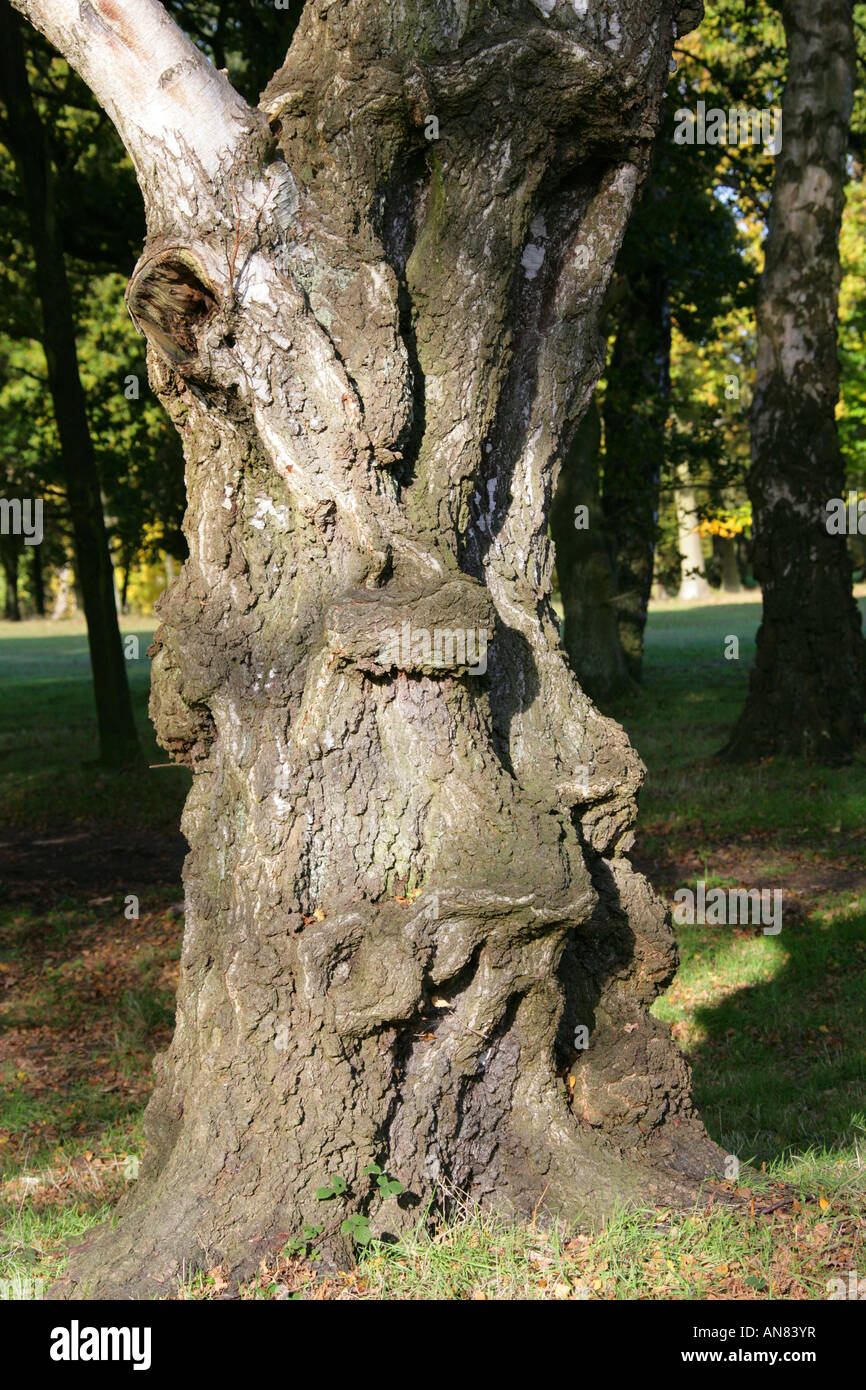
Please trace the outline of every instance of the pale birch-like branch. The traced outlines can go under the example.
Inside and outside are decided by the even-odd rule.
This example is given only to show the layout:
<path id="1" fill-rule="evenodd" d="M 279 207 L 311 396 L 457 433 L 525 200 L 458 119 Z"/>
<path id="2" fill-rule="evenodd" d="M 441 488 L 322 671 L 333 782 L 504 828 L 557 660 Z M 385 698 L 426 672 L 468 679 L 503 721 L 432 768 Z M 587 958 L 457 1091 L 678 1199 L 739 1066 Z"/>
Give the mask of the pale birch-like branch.
<path id="1" fill-rule="evenodd" d="M 115 124 L 135 166 L 149 212 L 171 217 L 172 207 L 179 216 L 194 218 L 204 183 L 215 185 L 237 157 L 249 154 L 249 141 L 260 120 L 226 79 L 182 32 L 158 0 L 12 0 L 13 6 L 45 36 L 80 75 Z"/>

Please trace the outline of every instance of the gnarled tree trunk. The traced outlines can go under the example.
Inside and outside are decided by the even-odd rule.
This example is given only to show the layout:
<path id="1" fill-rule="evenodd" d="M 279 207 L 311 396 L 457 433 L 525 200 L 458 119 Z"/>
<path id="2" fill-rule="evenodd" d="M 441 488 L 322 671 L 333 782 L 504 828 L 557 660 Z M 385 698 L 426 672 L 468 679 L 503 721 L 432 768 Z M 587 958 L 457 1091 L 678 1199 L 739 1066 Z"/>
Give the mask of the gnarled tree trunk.
<path id="1" fill-rule="evenodd" d="M 549 505 L 558 467 L 592 393 L 601 360 L 596 319 L 652 138 L 668 69 L 676 7 L 665 0 L 568 5 L 547 0 L 308 3 L 285 63 L 254 113 L 151 4 L 91 0 L 84 23 L 77 0 L 16 0 L 71 56 L 116 119 L 140 170 L 151 235 L 128 292 L 131 311 L 149 337 L 152 381 L 186 442 L 189 559 L 161 606 L 151 706 L 162 743 L 196 772 L 182 825 L 190 845 L 177 1027 L 146 1116 L 150 1149 L 120 1218 L 71 1261 L 69 1288 L 100 1294 L 166 1291 L 182 1267 L 219 1259 L 235 1273 L 251 1268 L 265 1246 L 322 1219 L 316 1191 L 332 1173 L 349 1183 L 343 1211 L 367 1210 L 375 1230 L 405 1230 L 444 1179 L 486 1205 L 590 1220 L 620 1201 L 679 1201 L 718 1158 L 690 1104 L 687 1066 L 648 1007 L 675 969 L 674 944 L 665 908 L 628 860 L 642 768 L 621 729 L 598 714 L 568 671 L 550 606 Z M 404 1184 L 401 1198 L 370 1195 L 371 1161 Z"/>
<path id="2" fill-rule="evenodd" d="M 835 417 L 839 386 L 837 324 L 840 275 L 839 242 L 856 63 L 851 0 L 787 0 L 782 6 L 788 54 L 788 75 L 783 104 L 783 147 L 776 160 L 770 227 L 758 309 L 758 355 L 751 423 L 752 463 L 747 487 L 753 505 L 755 574 L 762 586 L 764 607 L 747 703 L 724 753 L 734 761 L 780 753 L 844 762 L 863 738 L 866 707 L 866 657 L 859 613 L 852 594 L 852 569 L 844 537 L 827 534 L 827 502 L 844 495 L 844 470 Z"/>

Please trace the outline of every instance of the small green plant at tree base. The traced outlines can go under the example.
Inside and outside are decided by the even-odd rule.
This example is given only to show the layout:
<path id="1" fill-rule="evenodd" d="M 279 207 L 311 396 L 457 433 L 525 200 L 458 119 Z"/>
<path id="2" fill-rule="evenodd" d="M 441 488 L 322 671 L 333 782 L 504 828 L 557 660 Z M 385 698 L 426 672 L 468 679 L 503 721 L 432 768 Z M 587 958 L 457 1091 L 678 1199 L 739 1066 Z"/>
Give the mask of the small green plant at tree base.
<path id="1" fill-rule="evenodd" d="M 403 1187 L 400 1182 L 389 1177 L 377 1164 L 372 1163 L 364 1171 L 365 1175 L 375 1176 L 377 1185 L 384 1196 L 397 1195 L 403 1192 Z"/>
<path id="2" fill-rule="evenodd" d="M 326 1180 L 326 1184 L 318 1189 L 316 1193 L 317 1200 L 322 1201 L 329 1200 L 348 1191 L 348 1185 L 346 1181 L 338 1176 L 329 1176 Z"/>
<path id="3" fill-rule="evenodd" d="M 369 1223 L 369 1219 L 358 1212 L 346 1218 L 341 1224 L 340 1229 L 342 1234 L 348 1236 L 359 1246 L 367 1246 L 373 1238 Z"/>
<path id="4" fill-rule="evenodd" d="M 302 1256 L 309 1255 L 314 1261 L 320 1258 L 320 1251 L 314 1247 L 325 1231 L 325 1226 L 308 1225 L 303 1226 L 300 1234 L 291 1238 L 284 1248 L 287 1253 Z M 368 1245 L 373 1238 L 368 1217 L 360 1213 L 353 1213 L 345 1218 L 340 1225 L 341 1234 L 350 1237 L 355 1244 L 362 1247 Z M 379 1165 L 372 1163 L 364 1171 L 364 1175 L 373 1180 L 384 1197 L 400 1195 L 404 1189 L 401 1183 L 384 1172 Z M 346 1179 L 333 1175 L 328 1175 L 324 1183 L 316 1192 L 316 1200 L 324 1202 L 343 1196 L 350 1191 Z"/>
<path id="5" fill-rule="evenodd" d="M 294 1255 L 304 1256 L 308 1254 L 314 1260 L 319 1260 L 321 1252 L 314 1248 L 315 1243 L 323 1233 L 325 1227 L 306 1224 L 299 1235 L 291 1238 L 284 1248 L 285 1252 Z"/>

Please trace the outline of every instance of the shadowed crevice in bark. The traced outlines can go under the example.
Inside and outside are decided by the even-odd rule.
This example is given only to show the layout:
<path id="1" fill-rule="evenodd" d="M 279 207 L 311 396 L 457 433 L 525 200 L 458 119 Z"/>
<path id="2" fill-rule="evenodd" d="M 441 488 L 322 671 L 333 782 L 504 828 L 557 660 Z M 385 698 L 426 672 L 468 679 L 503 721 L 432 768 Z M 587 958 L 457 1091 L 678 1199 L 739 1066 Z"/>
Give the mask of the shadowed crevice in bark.
<path id="1" fill-rule="evenodd" d="M 189 366 L 198 355 L 200 334 L 216 307 L 216 299 L 211 289 L 204 281 L 195 260 L 182 247 L 174 251 L 166 251 L 147 262 L 131 282 L 127 295 L 128 308 L 139 331 L 157 344 L 164 355 L 175 364 Z"/>
<path id="2" fill-rule="evenodd" d="M 394 171 L 384 195 L 382 241 L 388 259 L 398 276 L 398 295 L 399 331 L 407 353 L 412 409 L 403 437 L 397 441 L 398 461 L 394 470 L 395 481 L 402 489 L 411 483 L 425 433 L 425 382 L 416 339 L 412 298 L 406 276 L 406 266 L 414 248 L 424 207 L 429 194 L 431 180 L 429 151 L 419 149 L 411 152 Z"/>

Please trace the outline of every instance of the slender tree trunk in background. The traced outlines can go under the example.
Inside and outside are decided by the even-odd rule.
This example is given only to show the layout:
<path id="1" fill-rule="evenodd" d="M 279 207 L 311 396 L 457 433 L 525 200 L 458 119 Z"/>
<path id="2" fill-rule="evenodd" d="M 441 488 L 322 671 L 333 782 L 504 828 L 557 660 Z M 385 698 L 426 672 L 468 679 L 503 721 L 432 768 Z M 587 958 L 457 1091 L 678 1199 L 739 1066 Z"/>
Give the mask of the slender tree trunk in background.
<path id="1" fill-rule="evenodd" d="M 112 538 L 112 527 L 116 525 L 117 519 L 107 514 L 105 496 L 101 493 L 103 524 L 106 537 L 107 552 L 110 571 L 115 610 L 119 618 L 122 612 L 122 603 L 121 592 L 117 577 L 117 567 L 116 556 Z"/>
<path id="2" fill-rule="evenodd" d="M 5 584 L 4 619 L 8 621 L 18 622 L 21 618 L 19 598 L 19 585 L 18 576 L 20 552 L 22 547 L 20 539 L 13 535 L 2 535 L 0 539 L 0 562 L 3 568 Z"/>
<path id="3" fill-rule="evenodd" d="M 73 573 L 71 567 L 66 565 L 59 570 L 57 576 L 58 586 L 51 613 L 51 621 L 57 621 L 67 616 L 70 602 L 70 589 L 73 583 Z"/>
<path id="4" fill-rule="evenodd" d="M 16 0 L 68 54 L 114 116 L 135 160 L 148 211 L 149 244 L 129 287 L 129 307 L 148 335 L 151 381 L 185 438 L 190 557 L 160 606 L 151 706 L 162 744 L 196 772 L 184 816 L 186 921 L 175 1039 L 158 1063 L 141 1174 L 118 1216 L 73 1257 L 61 1292 L 153 1294 L 206 1257 L 239 1274 L 323 1212 L 315 1194 L 330 1173 L 349 1184 L 339 1214 L 367 1213 L 375 1232 L 411 1229 L 444 1181 L 491 1209 L 597 1221 L 618 1202 L 689 1203 L 720 1160 L 690 1102 L 688 1068 L 650 1005 L 676 966 L 668 913 L 629 859 L 642 767 L 621 729 L 597 713 L 567 667 L 551 605 L 549 510 L 558 470 L 596 385 L 601 355 L 597 320 L 660 112 L 674 30 L 697 15 L 660 0 L 546 9 L 522 3 L 307 4 L 284 66 L 254 113 L 149 0 L 92 0 L 101 23 L 84 22 L 77 0 Z M 364 1172 L 373 1161 L 404 1184 L 402 1197 L 383 1197 Z M 338 1220 L 321 1241 L 329 1260 L 349 1261 Z"/>
<path id="5" fill-rule="evenodd" d="M 619 636 L 615 566 L 599 495 L 601 424 L 597 402 L 593 399 L 564 461 L 551 514 L 551 530 L 555 546 L 557 573 L 564 611 L 563 642 L 572 667 L 584 691 L 602 707 L 631 686 Z"/>
<path id="6" fill-rule="evenodd" d="M 97 471 L 78 366 L 73 308 L 54 205 L 51 168 L 44 132 L 31 96 L 20 23 L 5 0 L 0 0 L 0 96 L 7 107 L 10 143 L 19 174 L 34 252 L 37 290 L 42 308 L 44 349 L 73 528 L 77 578 L 80 585 L 87 626 L 99 736 L 100 760 L 109 766 L 120 766 L 137 758 L 139 750 L 114 599 L 114 588 Z"/>
<path id="7" fill-rule="evenodd" d="M 604 408 L 605 448 L 603 507 L 616 548 L 619 632 L 627 667 L 634 680 L 640 680 L 647 613 L 653 579 L 660 484 L 665 461 L 666 425 L 670 392 L 671 321 L 666 280 L 658 267 L 647 265 L 638 284 L 631 284 L 620 312 L 622 319 L 609 366 Z"/>
<path id="8" fill-rule="evenodd" d="M 763 589 L 764 608 L 747 703 L 725 751 L 732 760 L 758 759 L 778 752 L 836 762 L 847 759 L 863 738 L 866 701 L 866 657 L 859 613 L 852 595 L 852 569 L 844 537 L 827 534 L 826 503 L 844 495 L 844 471 L 835 418 L 838 395 L 837 317 L 840 277 L 839 242 L 856 63 L 851 0 L 791 0 L 781 6 L 788 48 L 788 78 L 783 104 L 783 149 L 777 157 L 765 268 L 758 305 L 758 357 L 752 415 L 752 463 L 748 485 L 753 507 L 755 574 Z"/>
<path id="9" fill-rule="evenodd" d="M 737 542 L 733 537 L 713 536 L 713 552 L 721 567 L 722 581 L 722 592 L 736 594 L 742 592 L 742 587 L 737 550 Z"/>
<path id="10" fill-rule="evenodd" d="M 705 575 L 705 561 L 701 539 L 697 530 L 698 520 L 696 499 L 690 476 L 683 466 L 679 472 L 675 498 L 678 526 L 678 544 L 682 562 L 681 581 L 678 598 L 683 601 L 692 601 L 705 598 L 710 595 L 711 589 Z"/>
<path id="11" fill-rule="evenodd" d="M 37 616 L 45 617 L 45 598 L 44 577 L 40 546 L 30 547 L 31 569 L 31 582 L 33 593 L 34 605 Z"/>

